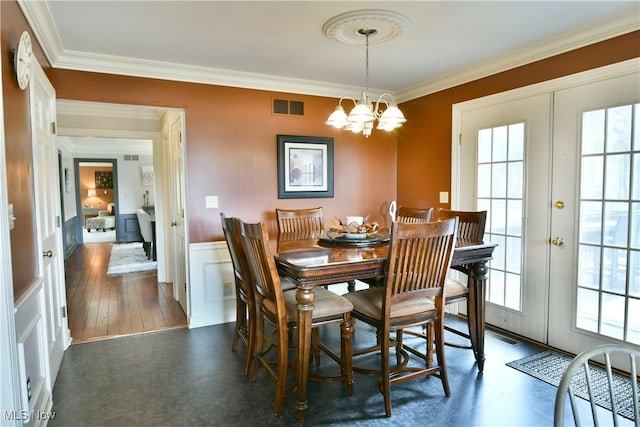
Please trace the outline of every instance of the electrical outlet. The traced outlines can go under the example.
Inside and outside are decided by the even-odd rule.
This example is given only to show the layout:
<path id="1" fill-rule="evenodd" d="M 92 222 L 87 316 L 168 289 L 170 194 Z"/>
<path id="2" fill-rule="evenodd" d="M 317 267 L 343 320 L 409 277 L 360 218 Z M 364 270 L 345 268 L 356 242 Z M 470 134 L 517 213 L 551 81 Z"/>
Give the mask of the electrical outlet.
<path id="1" fill-rule="evenodd" d="M 449 201 L 449 193 L 447 192 L 440 192 L 439 199 L 440 197 L 440 203 L 448 203 Z"/>
<path id="2" fill-rule="evenodd" d="M 216 196 L 205 196 L 205 204 L 206 208 L 218 208 L 218 197 Z"/>

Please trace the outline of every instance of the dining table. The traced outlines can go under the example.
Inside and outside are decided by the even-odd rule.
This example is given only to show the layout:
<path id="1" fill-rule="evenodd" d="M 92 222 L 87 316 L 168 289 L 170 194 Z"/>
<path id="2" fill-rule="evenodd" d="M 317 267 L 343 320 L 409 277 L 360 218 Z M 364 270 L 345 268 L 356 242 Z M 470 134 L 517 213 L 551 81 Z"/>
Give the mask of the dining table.
<path id="1" fill-rule="evenodd" d="M 296 293 L 298 325 L 297 330 L 298 339 L 297 354 L 297 402 L 296 407 L 298 420 L 303 422 L 307 405 L 306 399 L 311 341 L 312 311 L 315 298 L 314 293 L 315 286 L 327 285 L 345 282 L 352 283 L 356 280 L 383 283 L 389 245 L 388 235 L 379 234 L 363 238 L 341 238 L 324 234 L 316 236 L 297 236 L 284 233 L 272 241 L 274 256 L 279 273 L 295 280 L 297 287 Z M 479 372 L 483 372 L 484 365 L 485 299 L 488 271 L 487 262 L 492 259 L 492 255 L 497 244 L 466 240 L 458 238 L 452 258 L 451 267 L 467 275 L 467 284 L 469 288 L 467 317 L 470 331 L 470 340 Z"/>

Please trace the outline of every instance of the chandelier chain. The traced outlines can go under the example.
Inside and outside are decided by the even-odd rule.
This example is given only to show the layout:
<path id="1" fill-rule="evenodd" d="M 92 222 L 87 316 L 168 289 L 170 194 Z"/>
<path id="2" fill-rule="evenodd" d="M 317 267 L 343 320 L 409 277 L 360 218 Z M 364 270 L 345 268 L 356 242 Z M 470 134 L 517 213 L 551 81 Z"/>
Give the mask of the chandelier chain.
<path id="1" fill-rule="evenodd" d="M 368 94 L 369 86 L 369 34 L 368 30 L 365 34 L 366 38 L 365 60 L 366 64 L 365 65 L 366 74 L 365 79 L 365 89 Z"/>

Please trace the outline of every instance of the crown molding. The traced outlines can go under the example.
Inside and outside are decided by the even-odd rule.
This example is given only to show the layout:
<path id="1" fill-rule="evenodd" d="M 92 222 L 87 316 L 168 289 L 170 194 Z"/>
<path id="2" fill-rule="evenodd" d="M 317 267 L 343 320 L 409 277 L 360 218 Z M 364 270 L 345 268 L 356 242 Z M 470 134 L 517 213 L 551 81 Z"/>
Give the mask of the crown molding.
<path id="1" fill-rule="evenodd" d="M 64 50 L 46 1 L 17 0 L 46 56 L 54 68 L 187 82 L 291 93 L 340 98 L 346 93 L 359 94 L 362 88 L 357 86 L 340 85 L 324 82 L 204 67 L 188 66 L 172 63 Z M 616 15 L 540 41 L 495 57 L 475 63 L 451 73 L 427 80 L 410 87 L 396 91 L 370 89 L 370 94 L 389 92 L 401 103 L 410 100 L 562 53 L 640 29 L 640 4 Z"/>
<path id="2" fill-rule="evenodd" d="M 64 48 L 56 26 L 46 1 L 16 0 L 19 6 L 25 16 L 49 63 L 54 67 L 55 60 L 63 53 Z"/>
<path id="3" fill-rule="evenodd" d="M 55 68 L 149 78 L 234 87 L 311 95 L 319 96 L 340 97 L 347 91 L 357 94 L 363 89 L 359 86 L 339 85 L 330 83 L 286 77 L 196 66 L 149 60 L 81 52 L 67 50 L 56 59 Z"/>

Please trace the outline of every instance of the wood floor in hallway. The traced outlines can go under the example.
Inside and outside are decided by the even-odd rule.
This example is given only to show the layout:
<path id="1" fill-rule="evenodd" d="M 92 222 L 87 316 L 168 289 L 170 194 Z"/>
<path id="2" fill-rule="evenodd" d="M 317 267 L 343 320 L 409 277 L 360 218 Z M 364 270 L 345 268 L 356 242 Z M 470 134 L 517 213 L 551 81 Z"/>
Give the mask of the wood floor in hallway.
<path id="1" fill-rule="evenodd" d="M 92 243 L 78 246 L 65 263 L 68 321 L 74 344 L 84 342 L 187 326 L 186 316 L 173 295 L 173 285 L 169 283 L 158 283 L 156 271 L 132 273 L 110 276 L 106 275 L 112 243 Z"/>

